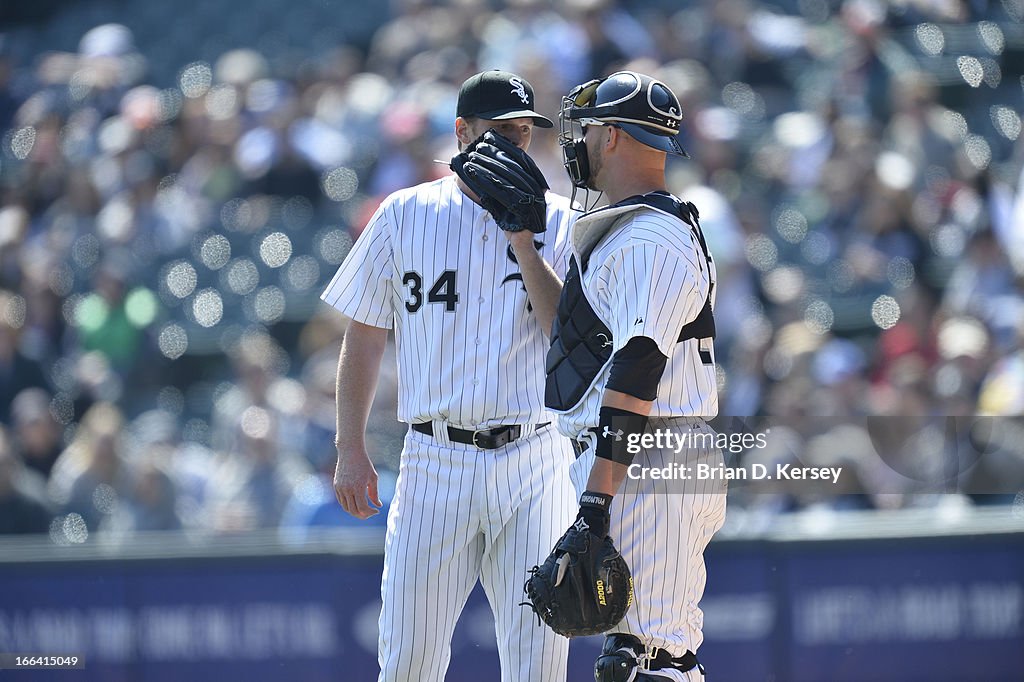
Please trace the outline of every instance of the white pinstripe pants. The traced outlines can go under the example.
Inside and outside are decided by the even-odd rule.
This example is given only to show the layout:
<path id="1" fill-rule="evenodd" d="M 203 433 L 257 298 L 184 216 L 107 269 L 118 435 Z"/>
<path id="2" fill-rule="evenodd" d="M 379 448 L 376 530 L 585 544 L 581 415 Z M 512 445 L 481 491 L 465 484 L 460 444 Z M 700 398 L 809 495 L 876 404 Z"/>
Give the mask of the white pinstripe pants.
<path id="1" fill-rule="evenodd" d="M 634 480 L 628 477 L 611 505 L 610 534 L 630 568 L 634 583 L 634 601 L 623 620 L 612 632 L 631 634 L 646 645 L 666 649 L 676 658 L 688 650 L 696 652 L 702 641 L 703 614 L 698 605 L 705 587 L 706 576 L 703 552 L 713 535 L 724 524 L 727 486 L 723 480 L 695 481 Z M 674 462 L 687 465 L 695 472 L 697 461 L 721 466 L 723 458 L 720 450 L 683 450 L 677 454 L 669 450 L 642 450 L 633 461 L 646 467 L 663 468 Z M 680 433 L 695 430 L 714 434 L 704 421 L 685 418 L 651 418 L 648 430 L 667 429 Z M 581 493 L 594 461 L 594 449 L 589 447 L 571 467 L 571 476 L 575 486 Z M 698 671 L 688 674 L 692 680 L 703 679 Z"/>
<path id="2" fill-rule="evenodd" d="M 494 613 L 503 682 L 565 682 L 569 641 L 538 625 L 531 609 L 519 605 L 525 598 L 523 588 L 529 568 L 540 563 L 571 522 L 577 506 L 567 471 L 573 457 L 571 443 L 550 426 L 499 449 L 487 450 L 448 441 L 442 429 L 439 439 L 409 430 L 402 455 L 396 493 L 390 508 L 385 546 L 379 650 L 380 682 L 441 682 L 449 665 L 453 630 L 475 583 L 480 579 Z"/>

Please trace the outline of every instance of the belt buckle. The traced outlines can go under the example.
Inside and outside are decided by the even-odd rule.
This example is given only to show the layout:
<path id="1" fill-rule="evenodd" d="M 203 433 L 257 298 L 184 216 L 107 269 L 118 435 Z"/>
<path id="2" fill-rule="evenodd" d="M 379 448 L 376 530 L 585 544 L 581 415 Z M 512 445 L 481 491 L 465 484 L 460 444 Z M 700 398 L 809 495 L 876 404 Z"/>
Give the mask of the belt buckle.
<path id="1" fill-rule="evenodd" d="M 488 433 L 491 429 L 484 429 L 480 430 L 474 430 L 472 437 L 472 444 L 479 449 L 489 449 L 485 448 L 477 442 L 477 437 L 481 434 L 491 435 Z"/>

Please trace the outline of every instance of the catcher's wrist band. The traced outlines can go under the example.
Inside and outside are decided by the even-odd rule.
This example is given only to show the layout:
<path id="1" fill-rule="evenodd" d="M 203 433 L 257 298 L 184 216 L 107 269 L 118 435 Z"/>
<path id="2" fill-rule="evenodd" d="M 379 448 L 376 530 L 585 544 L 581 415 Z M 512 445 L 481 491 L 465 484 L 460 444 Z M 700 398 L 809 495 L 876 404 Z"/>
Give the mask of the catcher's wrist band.
<path id="1" fill-rule="evenodd" d="M 634 434 L 639 435 L 643 433 L 648 423 L 648 417 L 629 411 L 603 405 L 600 410 L 595 456 L 627 466 L 632 463 L 634 456 L 628 449 L 630 442 L 629 436 Z"/>
<path id="2" fill-rule="evenodd" d="M 581 496 L 579 502 L 581 507 L 586 506 L 595 507 L 607 512 L 613 499 L 613 495 L 587 490 Z"/>
<path id="3" fill-rule="evenodd" d="M 577 519 L 583 519 L 592 533 L 602 538 L 608 535 L 610 527 L 610 505 L 614 496 L 588 490 L 580 496 L 580 505 Z"/>

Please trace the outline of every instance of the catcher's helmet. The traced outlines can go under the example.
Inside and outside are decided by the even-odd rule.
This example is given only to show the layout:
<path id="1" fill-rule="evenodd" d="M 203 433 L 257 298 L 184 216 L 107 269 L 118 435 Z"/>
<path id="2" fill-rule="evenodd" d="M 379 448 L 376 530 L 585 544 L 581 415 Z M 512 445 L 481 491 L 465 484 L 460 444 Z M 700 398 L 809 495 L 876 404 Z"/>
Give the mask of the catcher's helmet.
<path id="1" fill-rule="evenodd" d="M 562 117 L 585 124 L 588 119 L 615 125 L 637 140 L 644 144 L 664 152 L 689 157 L 678 140 L 682 115 L 680 103 L 674 93 L 663 83 L 649 76 L 630 71 L 619 71 L 605 78 L 591 81 L 575 87 L 563 101 Z"/>

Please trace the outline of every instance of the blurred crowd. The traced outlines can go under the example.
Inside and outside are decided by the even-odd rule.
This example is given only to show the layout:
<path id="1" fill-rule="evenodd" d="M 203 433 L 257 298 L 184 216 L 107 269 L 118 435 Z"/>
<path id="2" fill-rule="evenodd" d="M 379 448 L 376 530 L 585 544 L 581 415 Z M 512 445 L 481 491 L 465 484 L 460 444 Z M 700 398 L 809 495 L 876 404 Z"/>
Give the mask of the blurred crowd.
<path id="1" fill-rule="evenodd" d="M 181 529 L 221 533 L 273 527 L 297 541 L 312 526 L 350 523 L 333 499 L 334 371 L 345 323 L 317 299 L 379 201 L 391 191 L 443 175 L 454 149 L 454 107 L 459 83 L 481 68 L 510 68 L 532 81 L 542 113 L 555 117 L 561 96 L 575 84 L 625 67 L 651 73 L 670 84 L 683 103 L 689 159 L 670 162 L 671 190 L 696 204 L 719 270 L 716 318 L 722 413 L 820 425 L 766 457 L 843 462 L 855 469 L 872 442 L 867 427 L 845 424 L 829 437 L 822 418 L 910 417 L 934 428 L 948 415 L 1020 416 L 1024 410 L 1024 154 L 1020 114 L 1024 91 L 1024 2 L 836 0 L 660 2 L 656 0 L 409 1 L 392 3 L 387 19 L 363 40 L 330 41 L 329 29 L 310 25 L 310 44 L 255 40 L 205 61 L 188 52 L 192 43 L 137 41 L 130 17 L 82 27 L 76 51 L 26 40 L 46 32 L 15 26 L 0 36 L 0 533 L 42 532 L 58 543 L 82 542 L 94 533 Z M 935 504 L 934 496 L 915 495 L 914 476 L 891 476 L 876 490 L 866 464 L 858 486 L 839 495 L 738 495 L 740 505 L 780 511 L 816 504 L 842 508 Z M 381 471 L 386 502 L 404 430 L 395 420 L 396 372 L 392 363 L 382 371 L 367 441 Z M 989 440 L 986 477 L 1020 476 L 1024 439 L 1007 436 Z M 570 193 L 553 132 L 536 136 L 531 151 L 556 191 Z M 934 452 L 923 437 L 914 440 L 914 458 Z M 98 3 L 112 14 L 150 10 Z"/>

